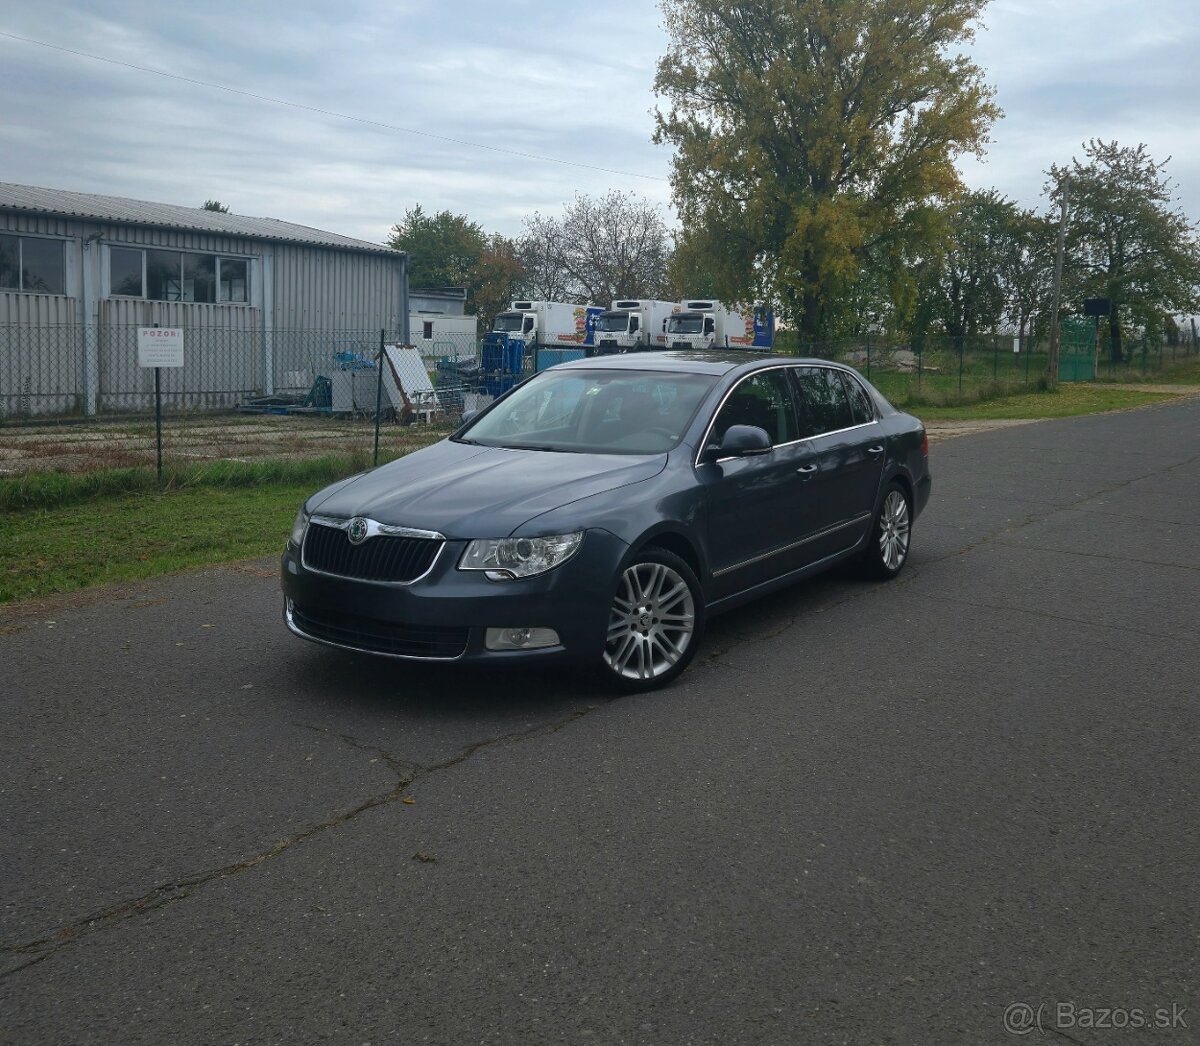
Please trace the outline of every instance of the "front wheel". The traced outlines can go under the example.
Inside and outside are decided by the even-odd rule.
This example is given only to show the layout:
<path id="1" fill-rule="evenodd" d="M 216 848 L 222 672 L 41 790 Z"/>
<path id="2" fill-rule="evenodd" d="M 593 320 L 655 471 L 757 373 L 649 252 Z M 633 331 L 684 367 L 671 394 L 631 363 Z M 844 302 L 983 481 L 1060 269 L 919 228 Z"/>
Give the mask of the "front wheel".
<path id="1" fill-rule="evenodd" d="M 622 689 L 633 692 L 651 690 L 665 685 L 684 671 L 695 653 L 703 631 L 704 611 L 699 582 L 686 561 L 663 549 L 651 549 L 644 552 L 620 574 L 611 603 L 608 628 L 602 662 L 606 676 Z"/>
<path id="2" fill-rule="evenodd" d="M 887 580 L 897 576 L 907 561 L 910 543 L 912 514 L 910 500 L 904 489 L 897 483 L 892 483 L 886 490 L 867 545 L 864 549 L 860 562 L 866 576 Z"/>

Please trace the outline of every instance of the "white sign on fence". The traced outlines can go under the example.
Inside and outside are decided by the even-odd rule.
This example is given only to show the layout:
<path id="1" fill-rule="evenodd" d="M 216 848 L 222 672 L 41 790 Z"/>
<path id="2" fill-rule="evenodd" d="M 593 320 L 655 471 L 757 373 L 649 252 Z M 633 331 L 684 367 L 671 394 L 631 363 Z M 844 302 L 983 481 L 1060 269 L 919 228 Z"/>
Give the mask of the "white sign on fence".
<path id="1" fill-rule="evenodd" d="M 138 328 L 138 366 L 145 368 L 170 367 L 180 367 L 184 366 L 183 351 L 184 340 L 182 328 L 143 328 Z"/>

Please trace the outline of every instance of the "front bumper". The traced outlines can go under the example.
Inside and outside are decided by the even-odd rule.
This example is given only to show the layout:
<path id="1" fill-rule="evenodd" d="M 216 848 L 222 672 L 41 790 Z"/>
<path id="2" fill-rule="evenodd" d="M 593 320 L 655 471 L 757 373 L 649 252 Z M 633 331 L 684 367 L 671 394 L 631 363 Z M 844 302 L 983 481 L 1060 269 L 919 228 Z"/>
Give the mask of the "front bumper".
<path id="1" fill-rule="evenodd" d="M 506 582 L 491 582 L 480 572 L 456 569 L 468 542 L 449 539 L 428 574 L 410 585 L 332 577 L 306 569 L 297 551 L 289 545 L 281 560 L 285 623 L 293 633 L 305 639 L 353 651 L 412 660 L 497 662 L 599 659 L 604 645 L 612 591 L 628 546 L 605 530 L 588 530 L 577 553 L 564 564 L 538 577 Z M 561 641 L 555 646 L 522 650 L 488 650 L 484 641 L 487 628 L 554 628 Z"/>

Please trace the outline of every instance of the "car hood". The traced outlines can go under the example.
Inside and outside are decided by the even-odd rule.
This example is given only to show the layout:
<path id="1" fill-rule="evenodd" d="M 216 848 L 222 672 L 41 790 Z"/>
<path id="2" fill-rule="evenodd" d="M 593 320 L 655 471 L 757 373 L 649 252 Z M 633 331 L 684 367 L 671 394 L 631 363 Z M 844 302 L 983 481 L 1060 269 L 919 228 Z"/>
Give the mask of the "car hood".
<path id="1" fill-rule="evenodd" d="M 444 440 L 326 491 L 309 501 L 310 512 L 342 518 L 363 516 L 382 523 L 440 532 L 451 538 L 504 537 L 537 516 L 579 500 L 651 478 L 664 469 L 667 455 L 642 456 L 581 454 L 484 447 Z"/>

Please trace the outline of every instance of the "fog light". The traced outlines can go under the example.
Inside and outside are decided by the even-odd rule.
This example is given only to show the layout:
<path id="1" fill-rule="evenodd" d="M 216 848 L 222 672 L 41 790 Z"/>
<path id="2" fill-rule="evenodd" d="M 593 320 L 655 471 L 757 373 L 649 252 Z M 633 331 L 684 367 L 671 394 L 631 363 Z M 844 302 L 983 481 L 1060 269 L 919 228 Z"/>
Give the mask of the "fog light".
<path id="1" fill-rule="evenodd" d="M 558 645 L 560 641 L 556 631 L 549 628 L 487 628 L 485 638 L 485 644 L 488 650 L 522 650 L 542 648 Z"/>

